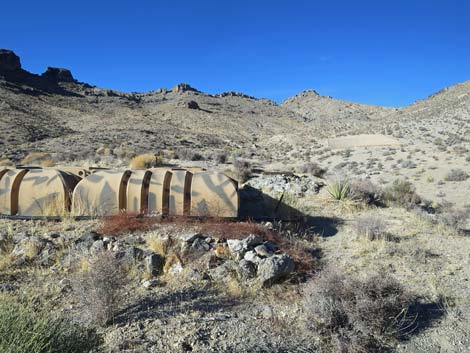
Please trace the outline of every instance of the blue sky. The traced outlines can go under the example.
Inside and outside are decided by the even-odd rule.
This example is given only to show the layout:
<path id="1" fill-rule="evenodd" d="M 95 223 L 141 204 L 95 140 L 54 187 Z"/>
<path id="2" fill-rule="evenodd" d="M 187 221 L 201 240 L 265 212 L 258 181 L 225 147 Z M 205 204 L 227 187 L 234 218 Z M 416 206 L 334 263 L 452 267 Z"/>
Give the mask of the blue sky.
<path id="1" fill-rule="evenodd" d="M 321 94 L 364 103 L 394 106 L 405 105 L 427 96 L 444 87 L 470 79 L 470 0 L 441 0 L 287 1 L 265 0 L 211 1 L 197 0 L 160 1 L 156 0 L 112 1 L 101 0 L 61 1 L 7 1 L 1 4 L 0 47 L 12 49 L 21 57 L 24 69 L 41 74 L 48 65 L 69 68 L 77 79 L 99 86 L 127 91 L 146 91 L 186 82 L 203 91 L 211 93 L 233 90 L 280 101 L 306 89 L 315 89 Z"/>

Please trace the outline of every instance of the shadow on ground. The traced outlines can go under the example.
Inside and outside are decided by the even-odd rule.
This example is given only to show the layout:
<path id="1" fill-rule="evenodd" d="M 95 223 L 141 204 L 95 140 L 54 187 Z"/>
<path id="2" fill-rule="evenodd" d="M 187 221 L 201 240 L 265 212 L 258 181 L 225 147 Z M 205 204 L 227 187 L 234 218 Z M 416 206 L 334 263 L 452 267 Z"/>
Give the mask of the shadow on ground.
<path id="1" fill-rule="evenodd" d="M 215 313 L 221 310 L 233 307 L 237 305 L 238 301 L 234 299 L 219 296 L 215 290 L 209 289 L 200 289 L 188 288 L 163 295 L 155 296 L 150 294 L 140 299 L 135 303 L 129 306 L 118 314 L 115 323 L 117 324 L 132 321 L 141 321 L 141 320 L 162 318 L 174 316 L 178 314 L 195 312 L 206 313 Z"/>
<path id="2" fill-rule="evenodd" d="M 338 231 L 337 227 L 343 222 L 342 219 L 333 217 L 313 216 L 304 214 L 299 210 L 285 203 L 282 196 L 278 199 L 264 193 L 260 190 L 247 185 L 239 190 L 240 196 L 240 200 L 239 215 L 241 219 L 266 220 L 272 221 L 295 222 L 301 223 L 310 228 L 310 230 L 323 237 L 327 237 L 334 236 Z"/>
<path id="3" fill-rule="evenodd" d="M 442 300 L 434 302 L 427 302 L 423 300 L 419 299 L 409 308 L 408 316 L 414 320 L 409 330 L 410 332 L 402 338 L 405 340 L 413 335 L 417 335 L 436 324 L 442 319 L 443 319 L 446 313 L 444 309 L 444 304 Z"/>

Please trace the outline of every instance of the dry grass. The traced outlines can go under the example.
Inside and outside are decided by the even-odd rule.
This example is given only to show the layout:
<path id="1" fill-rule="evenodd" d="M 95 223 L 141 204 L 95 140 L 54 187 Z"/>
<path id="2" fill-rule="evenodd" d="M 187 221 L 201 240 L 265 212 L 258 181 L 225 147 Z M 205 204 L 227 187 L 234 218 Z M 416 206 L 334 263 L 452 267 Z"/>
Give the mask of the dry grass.
<path id="1" fill-rule="evenodd" d="M 51 167 L 55 165 L 55 163 L 51 157 L 52 156 L 48 153 L 42 152 L 32 152 L 22 159 L 21 164 L 26 165 L 33 165 L 45 167 Z"/>
<path id="2" fill-rule="evenodd" d="M 151 153 L 145 153 L 147 154 L 142 154 L 134 157 L 131 161 L 129 167 L 129 168 L 134 169 L 147 169 L 163 165 L 163 157 L 157 154 Z"/>
<path id="3" fill-rule="evenodd" d="M 172 247 L 174 244 L 173 239 L 169 237 L 167 238 L 163 238 L 157 235 L 149 235 L 146 240 L 147 248 L 153 252 L 160 255 L 160 256 L 165 257 L 171 252 Z"/>
<path id="4" fill-rule="evenodd" d="M 157 221 L 155 219 L 141 216 L 136 214 L 125 212 L 120 212 L 119 214 L 105 217 L 101 220 L 101 224 L 99 230 L 100 233 L 107 235 L 118 235 L 127 233 L 138 232 L 143 232 L 152 229 Z"/>
<path id="5" fill-rule="evenodd" d="M 14 165 L 14 164 L 10 159 L 6 158 L 2 159 L 0 159 L 0 167 L 13 167 Z"/>

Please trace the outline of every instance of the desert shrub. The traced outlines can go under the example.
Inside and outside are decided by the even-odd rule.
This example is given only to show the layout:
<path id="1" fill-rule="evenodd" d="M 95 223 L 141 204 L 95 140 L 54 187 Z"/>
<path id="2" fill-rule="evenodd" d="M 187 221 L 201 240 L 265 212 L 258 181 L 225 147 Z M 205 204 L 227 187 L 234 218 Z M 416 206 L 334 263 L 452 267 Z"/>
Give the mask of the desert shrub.
<path id="1" fill-rule="evenodd" d="M 155 167 L 160 166 L 163 164 L 163 157 L 157 154 L 151 153 L 146 153 L 134 157 L 130 162 L 129 168 L 134 169 L 147 169 Z"/>
<path id="2" fill-rule="evenodd" d="M 95 153 L 100 156 L 110 156 L 112 153 L 111 149 L 108 147 L 102 146 L 98 148 Z"/>
<path id="3" fill-rule="evenodd" d="M 252 174 L 252 170 L 251 165 L 248 161 L 240 159 L 235 158 L 233 161 L 233 171 L 238 181 L 243 182 L 247 181 L 251 176 Z"/>
<path id="4" fill-rule="evenodd" d="M 214 153 L 213 160 L 215 161 L 219 164 L 225 164 L 227 161 L 228 157 L 226 152 L 220 152 L 215 154 Z"/>
<path id="5" fill-rule="evenodd" d="M 358 180 L 353 180 L 350 185 L 352 198 L 356 200 L 360 201 L 368 205 L 374 205 L 378 206 L 381 205 L 381 201 L 383 197 L 383 192 L 381 188 L 374 184 L 369 180 L 363 179 Z"/>
<path id="6" fill-rule="evenodd" d="M 196 151 L 189 149 L 180 149 L 182 150 L 178 150 L 177 155 L 178 159 L 194 161 L 200 161 L 205 160 L 204 156 L 200 153 Z"/>
<path id="7" fill-rule="evenodd" d="M 401 167 L 404 168 L 413 169 L 417 167 L 417 164 L 410 160 L 405 160 L 401 162 Z"/>
<path id="8" fill-rule="evenodd" d="M 0 295 L 0 352 L 5 353 L 83 353 L 88 352 L 99 346 L 100 342 L 97 335 L 91 330 L 85 327 L 81 326 L 62 316 L 57 316 L 42 308 L 30 303 L 25 303 L 11 296 L 5 295 Z"/>
<path id="9" fill-rule="evenodd" d="M 396 179 L 393 183 L 386 188 L 384 194 L 384 201 L 402 206 L 409 207 L 413 205 L 417 205 L 421 203 L 421 198 L 416 194 L 414 185 L 410 182 L 405 180 Z"/>
<path id="10" fill-rule="evenodd" d="M 55 165 L 54 161 L 53 161 L 51 156 L 49 153 L 41 152 L 32 152 L 22 159 L 21 164 L 26 165 L 33 165 L 46 167 L 50 167 Z"/>
<path id="11" fill-rule="evenodd" d="M 355 229 L 356 233 L 359 237 L 363 237 L 369 240 L 375 240 L 384 239 L 389 240 L 389 236 L 386 230 L 386 225 L 384 221 L 380 218 L 375 216 L 371 216 L 365 215 L 367 216 L 363 216 L 356 220 L 355 225 Z"/>
<path id="12" fill-rule="evenodd" d="M 457 232 L 461 232 L 467 225 L 470 219 L 470 208 L 456 209 L 451 206 L 447 206 L 440 210 L 437 218 L 439 223 L 444 225 Z"/>
<path id="13" fill-rule="evenodd" d="M 322 178 L 325 173 L 326 173 L 326 169 L 322 168 L 321 166 L 314 162 L 308 162 L 299 167 L 299 172 L 301 173 L 310 174 L 316 177 Z"/>
<path id="14" fill-rule="evenodd" d="M 350 198 L 352 196 L 351 193 L 351 187 L 349 181 L 345 179 L 338 178 L 336 181 L 329 183 L 327 187 L 327 191 L 331 197 L 335 200 L 339 201 L 343 201 Z"/>
<path id="15" fill-rule="evenodd" d="M 350 275 L 345 275 L 326 268 L 319 277 L 309 283 L 304 290 L 304 308 L 307 327 L 320 333 L 325 338 L 324 343 L 327 349 L 336 352 L 378 352 L 390 347 L 396 339 L 408 332 L 413 322 L 407 315 L 407 310 L 413 303 L 413 299 L 394 278 L 386 274 L 375 274 L 363 279 L 356 278 Z"/>
<path id="16" fill-rule="evenodd" d="M 14 164 L 10 159 L 6 158 L 2 158 L 1 160 L 0 158 L 0 167 L 10 167 L 14 166 Z"/>
<path id="17" fill-rule="evenodd" d="M 83 306 L 83 312 L 87 319 L 97 325 L 102 326 L 112 322 L 117 312 L 123 304 L 125 298 L 123 288 L 127 282 L 127 274 L 126 270 L 120 261 L 115 256 L 115 254 L 109 251 L 102 251 L 93 256 L 89 261 L 89 264 L 85 270 L 77 274 L 73 284 L 74 291 L 76 298 L 80 301 Z"/>
<path id="18" fill-rule="evenodd" d="M 155 225 L 156 219 L 122 211 L 118 214 L 104 217 L 101 220 L 101 224 L 99 230 L 100 233 L 107 235 L 117 235 L 139 231 L 148 231 Z"/>
<path id="19" fill-rule="evenodd" d="M 464 181 L 468 179 L 469 177 L 468 173 L 460 169 L 451 169 L 453 170 L 449 171 L 445 177 L 445 180 L 448 181 Z"/>

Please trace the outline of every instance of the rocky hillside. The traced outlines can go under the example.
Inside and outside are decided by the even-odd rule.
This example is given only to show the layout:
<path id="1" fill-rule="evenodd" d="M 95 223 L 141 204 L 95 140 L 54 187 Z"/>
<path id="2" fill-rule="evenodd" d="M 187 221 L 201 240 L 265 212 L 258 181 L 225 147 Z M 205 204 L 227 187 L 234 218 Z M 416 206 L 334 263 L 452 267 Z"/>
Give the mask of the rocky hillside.
<path id="1" fill-rule="evenodd" d="M 240 93 L 230 92 L 214 95 L 204 94 L 186 84 L 180 84 L 169 90 L 163 88 L 145 93 L 126 93 L 98 88 L 75 80 L 70 71 L 51 67 L 41 75 L 32 74 L 22 69 L 19 58 L 11 51 L 1 50 L 0 55 L 0 130 L 3 137 L 0 147 L 0 153 L 9 158 L 17 159 L 30 150 L 42 150 L 48 152 L 64 151 L 67 155 L 62 160 L 92 153 L 102 146 L 114 149 L 131 149 L 138 151 L 182 147 L 196 149 L 227 147 L 233 149 L 246 147 L 277 134 L 299 134 L 309 128 L 301 116 L 266 99 L 257 99 Z"/>
<path id="2" fill-rule="evenodd" d="M 19 57 L 9 50 L 0 50 L 0 157 L 17 161 L 30 151 L 42 151 L 52 153 L 57 161 L 83 160 L 95 155 L 97 149 L 104 147 L 117 156 L 121 155 L 166 149 L 177 150 L 183 148 L 208 154 L 224 149 L 231 152 L 238 150 L 250 151 L 261 159 L 275 159 L 292 150 L 292 146 L 298 146 L 299 151 L 308 147 L 318 139 L 339 135 L 375 132 L 393 134 L 401 129 L 389 129 L 394 124 L 407 127 L 404 133 L 411 135 L 404 137 L 416 138 L 414 131 L 407 124 L 428 119 L 441 120 L 457 129 L 459 119 L 467 119 L 470 108 L 470 82 L 457 85 L 410 106 L 398 109 L 380 107 L 348 102 L 322 96 L 310 90 L 288 99 L 279 105 L 267 99 L 259 99 L 235 92 L 230 92 L 214 95 L 205 94 L 186 84 L 180 84 L 170 89 L 163 88 L 143 93 L 128 93 L 99 88 L 76 80 L 68 69 L 48 67 L 40 76 L 22 69 Z"/>

